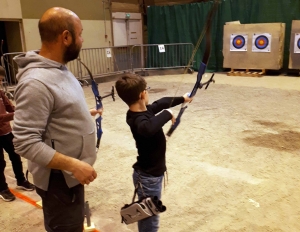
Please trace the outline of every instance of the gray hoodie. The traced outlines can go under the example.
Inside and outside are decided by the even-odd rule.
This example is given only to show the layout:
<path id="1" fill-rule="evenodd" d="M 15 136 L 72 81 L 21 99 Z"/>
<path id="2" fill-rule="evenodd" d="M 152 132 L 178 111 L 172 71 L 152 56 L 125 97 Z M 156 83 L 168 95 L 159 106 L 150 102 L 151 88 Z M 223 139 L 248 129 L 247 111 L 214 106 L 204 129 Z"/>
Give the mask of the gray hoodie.
<path id="1" fill-rule="evenodd" d="M 14 58 L 19 67 L 19 71 L 17 76 L 18 84 L 15 92 L 16 108 L 13 128 L 15 152 L 28 160 L 28 170 L 32 173 L 34 183 L 37 187 L 46 191 L 48 188 L 50 173 L 50 169 L 46 167 L 53 157 L 56 151 L 68 156 L 73 157 L 93 165 L 96 159 L 95 136 L 95 126 L 93 122 L 87 106 L 82 88 L 77 80 L 72 73 L 68 70 L 66 66 L 52 60 L 47 59 L 32 51 Z M 69 172 L 63 171 L 66 182 L 70 188 L 80 183 Z"/>

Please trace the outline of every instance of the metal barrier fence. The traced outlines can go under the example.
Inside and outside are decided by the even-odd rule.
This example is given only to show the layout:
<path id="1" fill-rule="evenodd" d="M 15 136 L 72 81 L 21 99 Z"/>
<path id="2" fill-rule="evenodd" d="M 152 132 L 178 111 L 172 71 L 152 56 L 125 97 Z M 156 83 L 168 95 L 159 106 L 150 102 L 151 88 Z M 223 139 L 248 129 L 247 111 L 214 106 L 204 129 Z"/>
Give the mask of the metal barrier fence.
<path id="1" fill-rule="evenodd" d="M 191 43 L 172 43 L 170 44 L 151 44 L 133 45 L 130 52 L 131 62 L 131 67 L 132 71 L 142 70 L 161 69 L 180 68 L 187 67 L 188 64 L 191 65 L 187 68 L 193 67 L 193 63 L 189 64 L 189 61 L 192 55 L 195 46 Z"/>
<path id="2" fill-rule="evenodd" d="M 98 76 L 113 74 L 117 74 L 115 73 L 130 71 L 130 50 L 131 46 L 117 46 L 113 47 L 89 48 L 82 49 L 79 55 L 79 59 L 88 66 L 93 75 Z M 78 77 L 79 79 L 87 77 L 88 75 L 87 71 L 83 68 L 77 60 L 68 63 L 68 66 L 71 72 L 72 71 L 74 75 Z"/>
<path id="3" fill-rule="evenodd" d="M 154 44 L 150 44 L 126 46 L 105 47 L 97 48 L 82 48 L 78 58 L 89 68 L 95 78 L 96 77 L 106 75 L 110 75 L 127 72 L 133 72 L 142 70 L 157 69 L 179 68 L 186 67 L 192 54 L 194 47 L 194 45 L 190 43 L 176 43 L 171 44 L 166 44 L 162 45 Z M 18 55 L 25 53 L 23 52 L 18 52 L 14 53 L 5 53 L 1 59 L 1 64 L 6 70 L 6 78 L 3 83 L 4 91 L 12 98 L 17 81 L 16 76 L 18 68 L 13 58 Z M 67 64 L 68 69 L 73 73 L 82 84 L 85 82 L 87 83 L 85 79 L 88 78 L 88 73 L 78 60 L 73 60 Z M 190 67 L 194 66 L 190 63 Z"/>
<path id="4" fill-rule="evenodd" d="M 2 67 L 4 67 L 6 74 L 4 81 L 2 83 L 1 87 L 5 94 L 9 99 L 13 99 L 13 94 L 15 87 L 17 83 L 16 75 L 18 71 L 18 67 L 13 58 L 18 55 L 23 54 L 23 52 L 16 52 L 14 53 L 5 53 L 1 58 L 1 63 Z"/>

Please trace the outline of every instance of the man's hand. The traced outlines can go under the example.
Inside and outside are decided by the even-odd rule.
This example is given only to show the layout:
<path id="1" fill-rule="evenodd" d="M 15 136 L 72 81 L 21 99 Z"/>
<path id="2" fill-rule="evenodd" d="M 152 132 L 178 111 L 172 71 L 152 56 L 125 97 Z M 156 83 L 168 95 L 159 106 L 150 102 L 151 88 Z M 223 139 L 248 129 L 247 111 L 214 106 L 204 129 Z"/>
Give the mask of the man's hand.
<path id="1" fill-rule="evenodd" d="M 97 176 L 97 174 L 93 167 L 87 163 L 84 162 L 77 159 L 76 164 L 72 169 L 72 173 L 73 175 L 82 185 L 87 184 L 87 185 L 95 180 Z"/>
<path id="2" fill-rule="evenodd" d="M 192 102 L 193 98 L 194 97 L 191 98 L 189 97 L 190 93 L 186 93 L 183 95 L 184 99 L 184 103 L 190 102 L 188 103 Z"/>
<path id="3" fill-rule="evenodd" d="M 58 152 L 56 152 L 53 157 L 52 159 L 47 166 L 48 168 L 55 169 L 64 170 L 69 172 L 73 174 L 73 175 L 82 185 L 91 183 L 97 176 L 97 174 L 93 167 L 89 164 L 85 162 L 79 160 L 62 154 Z"/>
<path id="4" fill-rule="evenodd" d="M 98 115 L 96 114 L 102 115 L 103 111 L 103 108 L 102 108 L 97 110 L 95 109 L 91 109 L 89 110 L 92 117 L 93 116 Z"/>

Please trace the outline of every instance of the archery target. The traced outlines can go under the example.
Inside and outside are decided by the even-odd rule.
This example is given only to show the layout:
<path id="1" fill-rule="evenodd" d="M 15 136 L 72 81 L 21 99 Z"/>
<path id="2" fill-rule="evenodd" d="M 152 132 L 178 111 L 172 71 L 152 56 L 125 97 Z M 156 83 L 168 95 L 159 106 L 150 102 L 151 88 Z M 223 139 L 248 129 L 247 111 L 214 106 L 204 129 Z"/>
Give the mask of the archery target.
<path id="1" fill-rule="evenodd" d="M 240 69 L 262 69 L 279 70 L 282 66 L 283 62 L 283 58 L 285 33 L 285 23 L 258 23 L 256 24 L 232 24 L 224 25 L 223 44 L 223 50 L 222 50 L 224 59 L 223 62 L 223 68 Z M 239 35 L 245 36 L 245 45 L 248 49 L 243 52 L 238 52 L 236 47 L 233 46 L 233 38 Z M 266 45 L 266 39 L 258 43 L 259 47 L 266 46 L 266 49 L 271 48 L 268 52 L 262 52 L 260 51 L 265 49 L 261 49 L 256 48 L 259 52 L 252 52 L 253 40 L 253 34 L 256 40 L 259 35 L 264 35 L 267 39 L 269 45 Z M 292 35 L 293 43 L 291 49 L 293 52 L 294 44 L 294 39 L 295 33 L 300 33 L 300 19 L 298 31 L 295 31 Z M 300 60 L 298 56 L 297 59 L 300 65 Z M 241 40 L 237 44 L 242 45 Z"/>
<path id="2" fill-rule="evenodd" d="M 263 33 L 265 34 L 255 34 L 253 35 L 252 52 L 271 52 L 271 34 L 267 33 Z"/>
<path id="3" fill-rule="evenodd" d="M 230 51 L 247 51 L 247 47 L 248 35 L 246 34 L 231 34 L 230 45 Z"/>
<path id="4" fill-rule="evenodd" d="M 300 34 L 298 33 L 295 34 L 294 47 L 294 53 L 300 53 Z"/>

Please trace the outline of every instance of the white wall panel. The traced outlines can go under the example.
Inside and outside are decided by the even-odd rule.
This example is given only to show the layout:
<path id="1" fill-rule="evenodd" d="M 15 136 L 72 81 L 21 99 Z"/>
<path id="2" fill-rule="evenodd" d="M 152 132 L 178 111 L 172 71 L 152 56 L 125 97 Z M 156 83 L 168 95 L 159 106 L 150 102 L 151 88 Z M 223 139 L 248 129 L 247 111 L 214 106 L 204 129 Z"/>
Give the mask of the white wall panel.
<path id="1" fill-rule="evenodd" d="M 112 46 L 112 37 L 111 26 L 111 22 L 110 20 L 106 20 L 106 28 L 105 30 L 104 20 L 82 20 L 83 32 L 83 40 L 84 38 L 83 48 L 96 48 L 103 47 Z M 105 31 L 106 29 L 107 38 L 105 38 Z"/>
<path id="2" fill-rule="evenodd" d="M 106 21 L 106 32 L 108 36 L 105 40 L 105 28 L 103 20 L 82 20 L 83 29 L 83 33 L 82 35 L 84 40 L 83 44 L 83 48 L 91 48 L 111 46 L 112 42 L 111 37 L 111 24 L 109 20 Z M 39 49 L 41 46 L 40 38 L 38 28 L 38 19 L 23 19 L 24 32 L 25 36 L 25 42 L 27 51 L 32 50 Z"/>
<path id="3" fill-rule="evenodd" d="M 6 19 L 21 19 L 22 17 L 20 0 L 0 0 L 0 18 L 1 20 Z"/>

